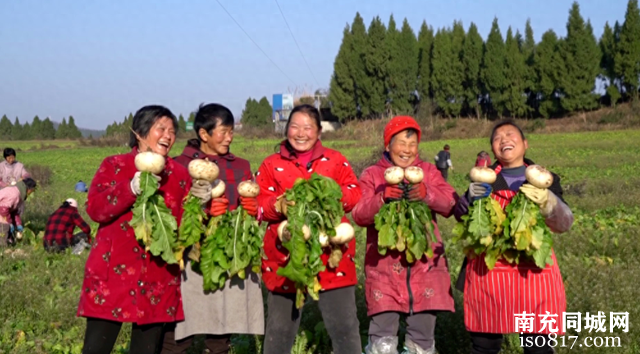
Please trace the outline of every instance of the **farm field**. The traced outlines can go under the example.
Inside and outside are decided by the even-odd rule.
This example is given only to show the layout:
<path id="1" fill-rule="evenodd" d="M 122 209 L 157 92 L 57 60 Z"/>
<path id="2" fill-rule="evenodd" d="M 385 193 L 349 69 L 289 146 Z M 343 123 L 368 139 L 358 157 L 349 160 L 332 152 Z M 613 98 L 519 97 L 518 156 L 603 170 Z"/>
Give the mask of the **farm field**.
<path id="1" fill-rule="evenodd" d="M 575 222 L 571 231 L 555 238 L 555 248 L 566 289 L 568 311 L 593 314 L 602 311 L 607 315 L 607 332 L 584 331 L 569 334 L 579 336 L 574 348 L 570 349 L 573 339 L 567 338 L 564 349 L 560 340 L 557 353 L 640 353 L 640 307 L 637 283 L 640 278 L 640 163 L 638 158 L 640 130 L 613 131 L 544 135 L 528 135 L 529 147 L 527 157 L 561 175 L 565 198 L 575 214 Z M 43 250 L 40 240 L 29 238 L 15 248 L 0 255 L 0 353 L 81 353 L 85 320 L 75 316 L 87 253 L 77 256 L 71 254 L 51 255 Z M 48 217 L 66 198 L 75 197 L 82 206 L 87 194 L 73 192 L 74 184 L 81 179 L 88 184 L 103 158 L 109 155 L 127 152 L 128 148 L 79 147 L 75 142 L 51 142 L 60 148 L 47 148 L 47 142 L 1 143 L 1 147 L 12 146 L 19 152 L 17 158 L 29 168 L 42 166 L 51 170 L 50 184 L 40 188 L 27 202 L 25 220 L 34 232 L 42 231 Z M 420 155 L 429 162 L 445 143 L 450 145 L 454 171 L 448 180 L 461 195 L 469 184 L 466 176 L 480 150 L 489 150 L 488 138 L 422 142 Z M 462 308 L 462 294 L 455 289 L 456 313 L 439 314 L 436 329 L 436 345 L 439 353 L 469 353 L 469 340 L 464 328 Z M 315 304 L 307 304 L 294 353 L 331 353 L 329 340 L 321 322 L 321 317 Z M 237 136 L 230 150 L 238 156 L 249 159 L 254 173 L 265 157 L 274 152 L 278 141 L 245 139 Z M 326 146 L 339 150 L 359 169 L 368 161 L 372 163 L 371 154 L 382 146 L 382 138 L 377 145 L 357 140 L 324 142 Z M 358 230 L 357 245 L 359 277 L 358 309 L 362 338 L 366 345 L 368 323 L 364 298 L 363 259 L 365 238 L 363 230 Z M 233 353 L 259 353 L 260 338 L 237 336 L 233 338 Z M 608 312 L 629 312 L 629 333 L 619 331 L 609 332 Z M 620 337 L 620 348 L 578 347 L 586 337 Z M 446 241 L 451 277 L 455 283 L 462 259 L 461 247 Z M 440 217 L 438 221 L 444 240 L 450 240 L 455 220 Z M 505 354 L 522 353 L 517 336 L 509 336 L 502 349 Z M 128 325 L 118 339 L 114 353 L 127 353 Z M 171 156 L 179 155 L 185 143 L 182 139 L 174 145 Z M 85 211 L 81 210 L 83 217 L 89 221 Z"/>

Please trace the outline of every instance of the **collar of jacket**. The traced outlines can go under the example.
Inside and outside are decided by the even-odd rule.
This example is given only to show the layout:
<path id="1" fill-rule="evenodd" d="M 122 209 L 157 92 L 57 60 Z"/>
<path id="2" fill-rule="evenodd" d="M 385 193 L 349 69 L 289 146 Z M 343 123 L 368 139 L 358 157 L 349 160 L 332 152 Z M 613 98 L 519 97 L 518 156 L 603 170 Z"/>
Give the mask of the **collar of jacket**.
<path id="1" fill-rule="evenodd" d="M 20 193 L 20 199 L 24 201 L 27 197 L 27 188 L 24 182 L 22 181 L 20 181 L 16 183 L 16 187 L 17 187 Z"/>
<path id="2" fill-rule="evenodd" d="M 181 155 L 186 157 L 190 160 L 195 159 L 204 159 L 206 158 L 210 161 L 215 161 L 218 159 L 224 159 L 230 161 L 236 160 L 236 156 L 229 152 L 229 153 L 222 155 L 209 155 L 200 150 L 200 143 L 198 139 L 190 139 L 184 149 Z"/>
<path id="3" fill-rule="evenodd" d="M 395 165 L 391 160 L 389 153 L 385 151 L 382 155 L 381 159 L 375 164 L 386 169 L 387 168 L 395 166 Z M 417 155 L 411 166 L 418 166 L 424 162 Z"/>
<path id="4" fill-rule="evenodd" d="M 286 147 L 287 140 L 283 140 L 280 144 L 280 148 L 279 152 L 282 158 L 286 159 L 291 160 L 295 159 L 297 157 L 295 151 L 291 151 Z M 322 144 L 319 138 L 314 145 L 312 149 L 313 153 L 310 161 L 315 161 L 323 156 L 326 149 Z"/>

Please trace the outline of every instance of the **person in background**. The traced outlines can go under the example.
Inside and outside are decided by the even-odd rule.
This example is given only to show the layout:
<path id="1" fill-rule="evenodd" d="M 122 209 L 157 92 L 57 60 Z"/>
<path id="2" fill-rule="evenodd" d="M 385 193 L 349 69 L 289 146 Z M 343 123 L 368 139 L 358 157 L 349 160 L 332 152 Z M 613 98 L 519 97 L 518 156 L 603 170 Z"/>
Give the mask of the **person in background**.
<path id="1" fill-rule="evenodd" d="M 491 166 L 491 159 L 489 155 L 486 151 L 483 150 L 478 153 L 477 158 L 475 163 L 475 167 L 487 167 Z"/>
<path id="2" fill-rule="evenodd" d="M 152 175 L 159 183 L 159 192 L 179 227 L 183 209 L 183 201 L 191 187 L 191 179 L 187 170 L 168 156 L 175 141 L 179 124 L 174 114 L 167 108 L 155 104 L 138 109 L 133 118 L 129 142 L 130 152 L 106 157 L 102 162 L 92 180 L 88 194 L 87 213 L 99 226 L 86 263 L 77 316 L 87 318 L 82 354 L 110 354 L 123 324 L 132 322 L 129 348 L 129 353 L 144 354 L 155 354 L 160 342 L 164 324 L 184 319 L 180 289 L 180 265 L 168 264 L 158 256 L 154 256 L 138 242 L 134 230 L 130 225 L 134 204 L 141 193 L 141 172 L 137 170 L 134 160 L 139 152 L 150 150 L 165 157 L 165 169 L 157 175 Z"/>
<path id="3" fill-rule="evenodd" d="M 75 189 L 76 192 L 80 192 L 84 193 L 88 192 L 88 189 L 86 183 L 81 180 L 79 180 L 76 184 L 74 189 Z"/>
<path id="4" fill-rule="evenodd" d="M 24 179 L 31 176 L 30 175 L 25 168 L 24 165 L 16 160 L 16 151 L 12 148 L 4 148 L 3 155 L 5 160 L 0 163 L 0 188 L 11 185 L 15 185 L 19 181 Z"/>
<path id="5" fill-rule="evenodd" d="M 268 291 L 268 310 L 263 354 L 276 354 L 291 353 L 301 320 L 302 310 L 295 307 L 296 293 L 296 286 L 291 280 L 278 274 L 278 269 L 287 265 L 290 253 L 282 244 L 277 234 L 277 229 L 280 223 L 287 218 L 287 209 L 293 201 L 287 201 L 285 194 L 286 190 L 292 188 L 297 178 L 309 179 L 314 172 L 334 180 L 342 189 L 341 201 L 345 214 L 350 212 L 361 197 L 361 189 L 356 176 L 347 160 L 340 152 L 324 147 L 321 142 L 321 120 L 319 111 L 311 105 L 306 104 L 295 107 L 290 114 L 285 128 L 286 138 L 280 143 L 278 152 L 267 157 L 262 163 L 256 175 L 256 181 L 260 187 L 258 201 L 263 221 L 269 223 L 264 238 L 264 256 L 262 262 L 262 276 Z M 355 292 L 357 283 L 355 256 L 356 243 L 355 238 L 342 247 L 343 256 L 337 268 L 328 267 L 317 275 L 321 288 L 317 305 L 322 315 L 324 324 L 331 339 L 334 354 L 347 354 L 362 353 L 362 349 L 357 312 Z M 327 264 L 331 250 L 326 247 L 320 257 L 323 265 Z M 341 222 L 349 222 L 345 215 Z"/>
<path id="6" fill-rule="evenodd" d="M 28 177 L 12 185 L 0 189 L 0 247 L 6 247 L 9 242 L 9 235 L 15 232 L 22 232 L 23 228 L 22 221 L 20 217 L 19 211 L 23 209 L 24 203 L 28 196 L 35 191 L 37 184 L 32 178 Z"/>
<path id="7" fill-rule="evenodd" d="M 403 354 L 436 354 L 435 339 L 436 313 L 440 311 L 454 312 L 454 303 L 444 246 L 437 224 L 436 214 L 446 217 L 450 216 L 457 197 L 455 190 L 442 177 L 433 165 L 419 158 L 419 145 L 421 134 L 420 126 L 412 117 L 399 116 L 392 119 L 385 128 L 383 136 L 385 151 L 376 164 L 365 169 L 360 177 L 363 196 L 352 211 L 353 220 L 360 226 L 368 228 L 365 258 L 365 287 L 367 315 L 371 317 L 369 328 L 369 343 L 365 349 L 365 354 L 397 354 L 398 334 L 401 316 L 406 317 L 406 334 Z M 438 242 L 431 245 L 434 255 L 431 259 L 423 256 L 412 264 L 408 263 L 404 252 L 390 249 L 384 257 L 378 253 L 378 232 L 375 228 L 374 218 L 384 204 L 399 199 L 425 203 L 432 210 L 431 219 Z M 414 185 L 407 193 L 397 185 L 388 185 L 384 178 L 385 170 L 393 166 L 404 168 L 415 165 L 424 171 L 425 179 L 419 184 Z"/>
<path id="8" fill-rule="evenodd" d="M 86 242 L 91 243 L 91 228 L 80 215 L 78 211 L 78 204 L 75 199 L 69 198 L 63 202 L 61 206 L 49 217 L 47 222 L 43 241 L 44 247 L 47 251 L 52 252 L 63 251 L 68 248 Z M 75 234 L 73 233 L 77 225 L 83 231 Z"/>
<path id="9" fill-rule="evenodd" d="M 443 148 L 435 157 L 436 166 L 440 173 L 446 182 L 448 178 L 448 171 L 449 167 L 453 172 L 453 166 L 451 160 L 450 151 L 450 147 L 447 143 Z"/>
<path id="10" fill-rule="evenodd" d="M 244 280 L 236 276 L 228 280 L 223 288 L 209 293 L 203 292 L 203 276 L 192 269 L 190 264 L 185 264 L 181 289 L 185 320 L 165 325 L 162 354 L 179 354 L 186 353 L 197 334 L 205 334 L 204 345 L 211 354 L 224 354 L 230 352 L 231 334 L 264 335 L 264 309 L 260 276 L 248 269 Z M 232 112 L 225 106 L 218 104 L 207 104 L 199 107 L 194 120 L 195 139 L 189 140 L 181 155 L 175 158 L 176 162 L 186 167 L 193 159 L 205 159 L 215 162 L 220 168 L 219 179 L 226 184 L 225 198 L 217 198 L 208 203 L 211 196 L 212 184 L 206 181 L 194 180 L 191 189 L 193 195 L 200 196 L 207 205 L 205 210 L 212 211 L 210 216 L 218 216 L 241 205 L 248 214 L 256 217 L 258 210 L 256 198 L 247 198 L 239 197 L 237 187 L 240 182 L 253 179 L 249 161 L 238 157 L 230 152 L 230 146 L 233 140 L 234 126 L 234 118 Z M 191 250 L 187 249 L 184 258 L 189 263 L 187 254 Z"/>

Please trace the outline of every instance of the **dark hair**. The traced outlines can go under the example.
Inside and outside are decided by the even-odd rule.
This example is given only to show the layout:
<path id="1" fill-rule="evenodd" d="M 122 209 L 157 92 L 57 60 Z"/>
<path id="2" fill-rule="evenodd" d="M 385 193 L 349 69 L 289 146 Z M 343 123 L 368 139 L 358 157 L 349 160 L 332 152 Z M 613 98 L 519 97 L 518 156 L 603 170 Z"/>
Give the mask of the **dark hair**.
<path id="1" fill-rule="evenodd" d="M 62 207 L 68 207 L 72 205 L 68 202 L 68 201 L 64 201 L 61 206 Z"/>
<path id="2" fill-rule="evenodd" d="M 490 144 L 494 143 L 493 142 L 493 139 L 497 130 L 502 127 L 508 125 L 515 127 L 519 132 L 521 136 L 522 140 L 526 140 L 525 136 L 521 128 L 517 125 L 515 121 L 511 119 L 504 119 L 496 124 L 493 128 L 491 133 L 490 140 Z"/>
<path id="3" fill-rule="evenodd" d="M 394 141 L 397 135 L 403 132 L 406 132 L 405 135 L 408 139 L 409 138 L 415 134 L 417 135 L 418 134 L 418 130 L 413 128 L 409 128 L 407 129 L 406 129 L 393 135 L 391 139 L 390 140 L 389 145 L 391 145 Z"/>
<path id="4" fill-rule="evenodd" d="M 149 105 L 141 108 L 134 114 L 130 135 L 129 146 L 132 148 L 138 145 L 138 140 L 136 133 L 142 138 L 146 138 L 148 135 L 152 126 L 160 119 L 164 117 L 170 118 L 177 133 L 179 126 L 178 121 L 175 115 L 166 107 L 158 105 Z"/>
<path id="5" fill-rule="evenodd" d="M 9 156 L 16 156 L 16 151 L 12 148 L 8 147 L 4 149 L 3 154 L 3 155 L 5 159 Z"/>
<path id="6" fill-rule="evenodd" d="M 451 147 L 447 144 L 444 145 L 444 150 L 449 150 L 450 148 Z"/>
<path id="7" fill-rule="evenodd" d="M 35 190 L 37 186 L 37 185 L 36 181 L 29 177 L 25 178 L 22 181 L 25 185 L 28 191 L 29 190 Z"/>
<path id="8" fill-rule="evenodd" d="M 235 123 L 234 117 L 231 111 L 226 107 L 222 105 L 213 103 L 207 105 L 201 104 L 195 116 L 194 125 L 194 130 L 196 133 L 197 138 L 200 142 L 202 141 L 199 134 L 199 129 L 204 129 L 210 136 L 213 130 L 218 126 L 224 126 L 233 128 Z"/>
<path id="9" fill-rule="evenodd" d="M 306 114 L 314 120 L 319 131 L 323 130 L 322 129 L 320 113 L 317 108 L 311 105 L 307 104 L 303 104 L 295 107 L 291 112 L 288 118 L 285 128 L 285 137 L 288 132 L 289 125 L 295 113 L 302 113 Z"/>

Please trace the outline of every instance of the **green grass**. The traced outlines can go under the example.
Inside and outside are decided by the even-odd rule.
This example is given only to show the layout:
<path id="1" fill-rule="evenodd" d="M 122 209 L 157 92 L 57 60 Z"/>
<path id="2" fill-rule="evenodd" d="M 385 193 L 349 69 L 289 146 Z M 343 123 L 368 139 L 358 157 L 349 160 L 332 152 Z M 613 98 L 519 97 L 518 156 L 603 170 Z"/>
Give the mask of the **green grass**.
<path id="1" fill-rule="evenodd" d="M 527 157 L 559 174 L 566 192 L 565 197 L 577 217 L 571 232 L 555 237 L 555 248 L 565 284 L 569 311 L 587 313 L 616 311 L 629 312 L 629 333 L 577 333 L 581 340 L 587 337 L 620 336 L 622 348 L 558 348 L 558 353 L 640 353 L 640 332 L 637 324 L 640 319 L 637 284 L 640 274 L 640 210 L 637 206 L 640 198 L 640 164 L 637 153 L 640 130 L 628 130 L 554 135 L 530 135 Z M 75 316 L 86 255 L 74 256 L 70 254 L 52 255 L 45 253 L 37 240 L 29 240 L 19 247 L 26 255 L 8 253 L 0 255 L 0 353 L 80 353 L 85 321 Z M 9 145 L 21 150 L 17 156 L 27 167 L 35 165 L 49 166 L 52 171 L 51 185 L 39 190 L 28 202 L 25 218 L 36 231 L 43 229 L 47 217 L 66 198 L 75 196 L 82 205 L 87 194 L 73 192 L 73 186 L 80 179 L 89 183 L 103 158 L 112 154 L 126 152 L 128 148 L 101 148 L 68 146 L 62 149 L 28 150 L 41 145 L 36 142 L 22 142 Z M 455 172 L 450 174 L 450 183 L 462 194 L 468 185 L 467 172 L 473 165 L 478 151 L 490 149 L 487 138 L 480 139 L 425 142 L 421 144 L 421 157 L 429 162 L 446 142 L 450 145 Z M 454 289 L 457 312 L 439 314 L 436 330 L 436 343 L 440 353 L 469 353 L 468 337 L 464 329 L 461 293 Z M 330 345 L 316 306 L 308 303 L 294 353 L 330 353 Z M 236 138 L 231 149 L 236 155 L 249 159 L 254 172 L 265 157 L 274 152 L 278 140 L 252 140 Z M 371 143 L 354 141 L 329 141 L 324 145 L 341 150 L 352 163 L 367 159 L 382 142 Z M 364 231 L 359 229 L 357 250 L 359 279 L 357 304 L 363 342 L 365 342 L 368 325 L 363 285 Z M 234 353 L 254 353 L 260 339 L 248 336 L 234 336 Z M 461 248 L 446 241 L 452 281 L 456 279 L 462 260 Z M 450 240 L 455 220 L 439 218 L 439 224 L 445 240 Z M 504 346 L 503 354 L 521 353 L 516 336 L 510 336 Z M 114 352 L 125 354 L 129 331 L 122 331 Z M 180 153 L 185 141 L 179 141 L 174 147 L 172 156 Z"/>

